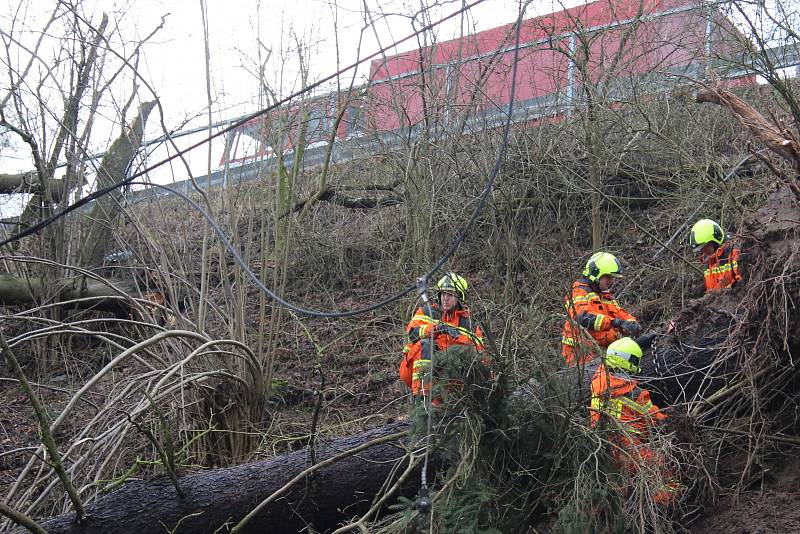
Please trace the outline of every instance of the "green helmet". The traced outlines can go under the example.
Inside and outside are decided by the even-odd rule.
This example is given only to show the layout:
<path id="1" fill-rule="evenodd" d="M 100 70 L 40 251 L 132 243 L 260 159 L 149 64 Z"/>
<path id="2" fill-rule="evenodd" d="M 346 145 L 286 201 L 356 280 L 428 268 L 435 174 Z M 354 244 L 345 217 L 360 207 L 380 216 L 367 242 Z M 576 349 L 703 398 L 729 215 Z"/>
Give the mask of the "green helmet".
<path id="1" fill-rule="evenodd" d="M 712 220 L 708 219 L 701 219 L 692 226 L 690 233 L 690 244 L 694 250 L 698 250 L 708 243 L 713 242 L 719 245 L 723 243 L 725 235 L 719 224 Z"/>
<path id="2" fill-rule="evenodd" d="M 608 367 L 613 369 L 627 371 L 635 374 L 640 372 L 641 368 L 640 365 L 643 353 L 642 349 L 635 340 L 629 337 L 623 337 L 611 343 L 607 348 L 605 363 Z"/>
<path id="3" fill-rule="evenodd" d="M 597 282 L 603 275 L 607 275 L 615 277 L 622 277 L 622 272 L 621 265 L 618 259 L 612 254 L 605 252 L 597 252 L 590 257 L 586 264 L 583 274 L 590 282 Z"/>
<path id="4" fill-rule="evenodd" d="M 460 301 L 464 302 L 466 298 L 466 293 L 468 286 L 467 281 L 462 277 L 452 272 L 449 272 L 438 281 L 437 286 L 439 293 L 444 292 L 451 292 L 457 295 Z"/>

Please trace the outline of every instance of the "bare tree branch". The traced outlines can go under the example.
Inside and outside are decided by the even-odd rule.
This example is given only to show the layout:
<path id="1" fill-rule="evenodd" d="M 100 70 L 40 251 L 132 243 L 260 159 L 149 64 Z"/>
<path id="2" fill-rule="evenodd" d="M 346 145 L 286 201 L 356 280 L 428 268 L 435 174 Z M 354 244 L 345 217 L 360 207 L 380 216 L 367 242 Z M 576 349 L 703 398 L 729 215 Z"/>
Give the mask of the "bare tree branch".
<path id="1" fill-rule="evenodd" d="M 757 111 L 730 91 L 721 87 L 714 87 L 699 90 L 696 96 L 697 103 L 712 103 L 727 108 L 741 124 L 747 128 L 753 136 L 758 139 L 771 150 L 791 163 L 797 172 L 800 172 L 800 145 L 794 138 L 787 138 L 781 130 L 769 122 Z"/>

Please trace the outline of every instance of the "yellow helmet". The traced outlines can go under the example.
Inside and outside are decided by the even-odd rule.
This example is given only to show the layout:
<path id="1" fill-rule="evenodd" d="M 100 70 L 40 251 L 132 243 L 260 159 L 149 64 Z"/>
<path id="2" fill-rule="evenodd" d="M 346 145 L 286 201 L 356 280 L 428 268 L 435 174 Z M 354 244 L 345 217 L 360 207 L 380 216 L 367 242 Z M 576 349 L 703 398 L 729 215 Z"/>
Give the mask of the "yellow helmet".
<path id="1" fill-rule="evenodd" d="M 620 261 L 613 255 L 606 252 L 597 252 L 590 257 L 586 264 L 583 274 L 590 282 L 597 282 L 601 276 L 606 275 L 617 277 L 622 277 L 622 271 Z"/>
<path id="2" fill-rule="evenodd" d="M 701 219 L 692 226 L 690 233 L 690 244 L 695 251 L 697 251 L 709 242 L 713 242 L 719 245 L 723 243 L 725 236 L 723 229 L 715 221 L 708 219 Z"/>
<path id="3" fill-rule="evenodd" d="M 449 272 L 438 281 L 437 286 L 439 293 L 444 292 L 451 292 L 456 294 L 461 302 L 465 302 L 468 283 L 464 278 L 452 272 Z"/>
<path id="4" fill-rule="evenodd" d="M 623 337 L 613 342 L 607 347 L 605 363 L 609 368 L 627 371 L 635 374 L 640 372 L 641 368 L 640 366 L 643 353 L 642 349 L 635 340 L 629 337 Z"/>

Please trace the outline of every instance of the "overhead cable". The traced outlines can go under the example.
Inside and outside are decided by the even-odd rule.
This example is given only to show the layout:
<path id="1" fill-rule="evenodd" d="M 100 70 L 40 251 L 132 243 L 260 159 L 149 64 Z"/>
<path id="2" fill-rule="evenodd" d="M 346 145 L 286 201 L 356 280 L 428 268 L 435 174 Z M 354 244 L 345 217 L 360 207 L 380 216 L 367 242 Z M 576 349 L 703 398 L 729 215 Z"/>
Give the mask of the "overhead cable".
<path id="1" fill-rule="evenodd" d="M 299 314 L 315 317 L 337 318 L 360 315 L 386 306 L 405 296 L 415 289 L 416 285 L 412 284 L 395 294 L 371 305 L 354 310 L 338 312 L 310 310 L 289 302 L 278 295 L 264 284 L 244 260 L 238 250 L 230 241 L 213 217 L 185 193 L 164 185 L 137 182 L 132 185 L 149 185 L 166 190 L 185 200 L 206 220 L 238 264 L 259 289 L 280 305 Z M 513 113 L 518 61 L 520 33 L 522 15 L 521 13 L 516 25 L 514 56 L 512 63 L 512 76 L 507 115 L 504 127 L 502 141 L 498 155 L 482 194 L 471 216 L 440 260 L 423 276 L 428 280 L 454 254 L 458 246 L 465 238 L 481 213 L 495 181 L 506 152 Z"/>
<path id="2" fill-rule="evenodd" d="M 370 55 L 360 59 L 328 76 L 322 78 L 313 83 L 265 108 L 245 116 L 217 132 L 147 167 L 116 183 L 100 189 L 80 199 L 67 207 L 20 232 L 0 242 L 1 247 L 38 232 L 73 211 L 96 199 L 106 195 L 115 190 L 130 184 L 136 179 L 161 166 L 196 149 L 254 119 L 260 117 L 302 95 L 336 78 L 342 74 L 364 63 L 384 54 L 390 49 L 417 36 L 422 32 L 427 31 L 460 14 L 480 4 L 486 0 L 475 0 L 475 1 L 438 20 L 419 29 Z"/>

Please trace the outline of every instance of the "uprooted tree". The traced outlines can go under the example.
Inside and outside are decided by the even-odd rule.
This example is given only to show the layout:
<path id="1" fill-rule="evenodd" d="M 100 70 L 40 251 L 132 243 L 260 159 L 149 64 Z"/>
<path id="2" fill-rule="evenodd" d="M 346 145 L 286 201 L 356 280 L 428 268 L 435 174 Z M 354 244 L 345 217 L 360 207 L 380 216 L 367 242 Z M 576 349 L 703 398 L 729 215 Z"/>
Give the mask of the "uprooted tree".
<path id="1" fill-rule="evenodd" d="M 317 451 L 318 466 L 310 463 L 308 449 L 266 461 L 179 478 L 187 497 L 179 498 L 169 481 L 133 482 L 90 507 L 90 520 L 75 525 L 73 513 L 44 523 L 49 533 L 98 533 L 112 525 L 119 533 L 157 533 L 164 525 L 176 532 L 213 532 L 234 526 L 260 503 L 267 503 L 247 521 L 241 532 L 292 531 L 306 526 L 333 530 L 336 524 L 358 525 L 359 517 L 368 512 L 367 521 L 400 496 L 413 498 L 419 489 L 419 470 L 426 448 L 435 460 L 427 477 L 434 482 L 434 506 L 439 526 L 453 520 L 454 506 L 471 521 L 495 526 L 518 521 L 517 506 L 532 512 L 540 506 L 547 507 L 579 477 L 592 492 L 591 472 L 610 470 L 602 455 L 592 458 L 590 450 L 597 445 L 582 419 L 581 395 L 571 370 L 545 376 L 511 395 L 503 381 L 487 387 L 486 375 L 473 376 L 463 370 L 481 368 L 462 364 L 457 376 L 468 376 L 468 394 L 451 396 L 450 403 L 434 414 L 434 433 L 426 443 L 424 412 L 415 416 L 416 431 L 409 436 L 401 423 L 334 441 Z M 800 320 L 788 295 L 800 293 L 800 204 L 786 187 L 781 187 L 764 207 L 746 217 L 747 282 L 732 290 L 697 299 L 675 319 L 675 331 L 658 337 L 652 357 L 645 360 L 646 384 L 661 406 L 674 406 L 674 418 L 711 433 L 748 439 L 736 417 L 746 417 L 762 430 L 748 437 L 768 442 L 796 431 L 768 416 L 787 408 L 780 401 L 797 391 L 797 371 L 792 363 L 800 354 Z M 561 515 L 562 528 L 599 520 L 595 517 L 581 517 L 580 505 Z M 409 504 L 396 520 L 399 530 L 426 519 Z M 703 478 L 687 468 L 683 475 L 689 484 Z M 641 524 L 656 524 L 660 512 L 656 510 Z M 611 509 L 611 495 L 596 502 Z M 753 443 L 748 453 L 757 454 L 758 445 Z M 618 519 L 608 516 L 609 525 Z"/>
<path id="2" fill-rule="evenodd" d="M 623 515 L 643 530 L 660 516 L 647 502 L 648 482 L 626 500 L 608 464 L 606 437 L 587 430 L 582 403 L 575 400 L 572 378 L 556 372 L 559 356 L 550 350 L 562 288 L 554 280 L 573 276 L 560 270 L 591 247 L 589 236 L 620 248 L 644 281 L 634 288 L 668 292 L 682 263 L 675 261 L 656 273 L 644 235 L 677 226 L 692 211 L 682 202 L 698 181 L 712 185 L 724 200 L 710 209 L 733 211 L 741 205 L 717 174 L 729 164 L 720 152 L 737 147 L 727 115 L 713 106 L 693 106 L 637 90 L 623 104 L 607 98 L 594 101 L 595 118 L 576 127 L 571 119 L 515 129 L 509 160 L 503 166 L 494 196 L 452 267 L 475 275 L 475 294 L 492 295 L 486 310 L 496 334 L 500 381 L 487 392 L 482 380 L 433 421 L 430 442 L 419 412 L 411 438 L 388 437 L 403 425 L 331 440 L 323 425 L 335 417 L 333 436 L 356 430 L 362 425 L 343 420 L 342 398 L 355 404 L 388 398 L 396 409 L 393 350 L 387 349 L 387 331 L 401 332 L 399 309 L 335 324 L 296 318 L 248 286 L 241 269 L 210 237 L 200 247 L 192 233 L 202 220 L 191 210 L 158 201 L 127 213 L 132 229 L 107 234 L 109 219 L 94 232 L 50 227 L 38 243 L 46 273 L 40 285 L 46 308 L 3 317 L 17 327 L 11 346 L 69 358 L 93 342 L 101 347 L 70 367 L 89 379 L 67 392 L 69 401 L 49 425 L 64 453 L 66 476 L 73 477 L 92 517 L 77 525 L 69 514 L 42 523 L 50 532 L 182 532 L 225 531 L 261 505 L 247 529 L 296 531 L 304 527 L 357 529 L 384 515 L 368 528 L 397 533 L 429 520 L 446 532 L 474 526 L 516 529 L 544 510 L 556 516 L 562 531 L 590 530 L 601 522 L 610 529 Z M 233 187 L 207 199 L 233 242 L 283 296 L 315 305 L 324 294 L 334 307 L 353 307 L 386 291 L 441 252 L 476 196 L 496 155 L 497 134 L 490 127 L 464 142 L 464 122 L 458 119 L 444 143 L 407 144 L 384 165 L 371 158 L 345 179 L 405 186 L 405 211 L 387 207 L 380 215 L 344 212 L 341 204 L 309 202 L 293 217 L 300 190 L 316 191 L 322 201 L 333 189 L 324 173 L 304 182 L 302 162 L 264 178 L 270 185 L 262 190 Z M 723 435 L 755 456 L 797 433 L 768 414 L 785 409 L 778 394 L 792 396 L 796 347 L 790 297 L 797 293 L 796 202 L 785 188 L 765 209 L 740 218 L 750 282 L 726 294 L 689 302 L 678 315 L 675 335 L 660 337 L 647 370 L 659 402 L 694 416 L 686 424 L 696 432 L 691 444 Z M 109 234 L 129 244 L 149 268 L 159 269 L 167 287 L 183 286 L 197 303 L 198 319 L 179 317 L 186 330 L 166 330 L 154 321 L 113 321 L 80 310 L 65 318 L 57 300 L 84 301 L 83 286 L 90 287 Z M 70 510 L 44 448 L 33 446 L 8 453 L 21 469 L 3 504 L 39 519 Z M 428 451 L 435 514 L 422 517 L 410 501 L 400 501 L 404 514 L 385 517 L 397 496 L 414 497 L 420 486 L 418 467 Z M 53 212 L 69 189 L 52 179 L 45 185 L 34 177 L 37 218 Z M 304 424 L 283 421 L 277 399 L 285 383 L 299 397 Z M 137 289 L 97 279 L 100 302 L 113 304 Z M 87 281 L 74 290 L 55 291 L 67 271 L 81 266 Z M 254 451 L 274 460 L 180 476 L 187 469 L 222 466 L 250 459 Z M 94 249 L 62 248 L 59 235 L 89 235 Z M 28 298 L 38 270 L 14 278 L 18 299 Z M 440 130 L 435 118 L 455 115 L 435 104 L 426 118 L 430 142 Z M 504 381 L 526 373 L 536 377 L 526 393 L 517 394 Z M 688 477 L 694 492 L 715 486 L 698 471 Z M 316 364 L 310 378 L 292 366 L 297 360 Z M 769 180 L 759 173 L 747 191 L 764 190 Z M 97 203 L 101 215 L 115 215 L 116 203 Z M 86 175 L 77 158 L 69 181 Z M 670 209 L 653 214 L 640 209 L 661 203 Z M 593 225 L 585 225 L 589 198 L 596 217 Z M 365 359 L 373 372 L 349 371 Z M 291 368 L 273 379 L 273 365 Z M 755 173 L 751 165 L 735 179 Z M 436 87 L 420 86 L 431 98 Z M 286 456 L 279 452 L 311 445 Z M 119 138 L 129 151 L 131 137 Z M 644 305 L 641 295 L 625 297 Z M 337 453 L 362 447 L 351 456 Z"/>

